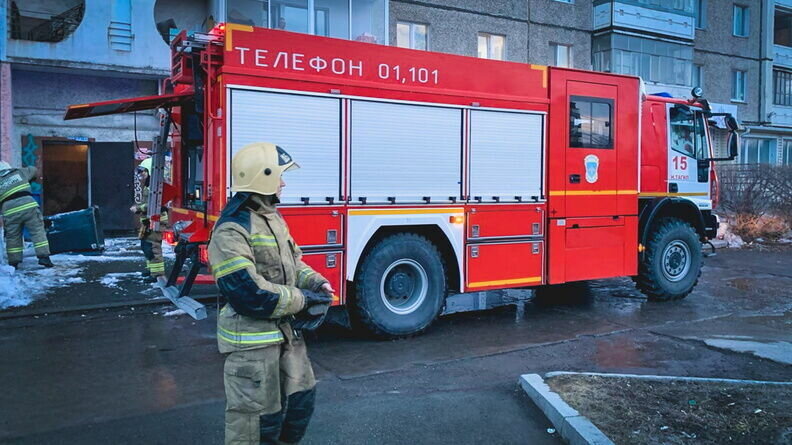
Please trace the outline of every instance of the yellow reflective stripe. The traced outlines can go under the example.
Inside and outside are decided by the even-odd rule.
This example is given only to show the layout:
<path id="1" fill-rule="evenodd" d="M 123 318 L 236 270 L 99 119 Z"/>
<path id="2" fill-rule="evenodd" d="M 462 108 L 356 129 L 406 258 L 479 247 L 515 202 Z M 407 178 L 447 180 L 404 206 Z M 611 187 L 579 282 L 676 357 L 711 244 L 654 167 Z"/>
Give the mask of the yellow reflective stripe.
<path id="1" fill-rule="evenodd" d="M 16 253 L 23 252 L 23 248 L 8 248 L 6 249 L 7 253 Z"/>
<path id="2" fill-rule="evenodd" d="M 243 269 L 249 266 L 254 266 L 254 263 L 242 256 L 238 256 L 222 262 L 217 265 L 212 267 L 214 277 L 217 279 L 241 269 Z"/>
<path id="3" fill-rule="evenodd" d="M 251 237 L 251 246 L 268 246 L 277 247 L 277 242 L 275 237 L 270 235 L 257 234 L 253 234 Z"/>
<path id="4" fill-rule="evenodd" d="M 542 278 L 537 276 L 538 277 L 530 277 L 514 279 L 505 280 L 501 280 L 481 282 L 476 282 L 468 284 L 468 288 L 474 288 L 492 286 L 506 285 L 521 284 L 538 283 L 542 281 Z"/>
<path id="5" fill-rule="evenodd" d="M 31 190 L 29 184 L 25 183 L 20 185 L 19 185 L 9 190 L 1 196 L 0 197 L 0 201 L 1 201 L 15 193 L 16 193 L 25 189 Z"/>
<path id="6" fill-rule="evenodd" d="M 239 345 L 250 344 L 264 344 L 282 341 L 283 337 L 281 331 L 251 332 L 233 332 L 218 326 L 218 338 L 230 343 Z"/>
<path id="7" fill-rule="evenodd" d="M 307 284 L 309 279 L 314 275 L 317 273 L 315 272 L 309 268 L 305 268 L 301 269 L 299 273 L 298 274 L 297 282 L 299 283 L 298 287 L 302 287 Z"/>
<path id="8" fill-rule="evenodd" d="M 34 248 L 37 248 L 47 246 L 49 245 L 48 241 L 41 241 L 43 242 L 36 243 L 34 244 Z"/>
<path id="9" fill-rule="evenodd" d="M 280 285 L 276 285 L 278 288 L 279 299 L 275 309 L 274 310 L 272 316 L 276 318 L 281 317 L 284 313 L 285 309 L 291 301 L 291 293 L 290 289 L 286 286 Z"/>
<path id="10" fill-rule="evenodd" d="M 2 213 L 5 217 L 6 216 L 20 212 L 29 209 L 38 207 L 38 203 L 36 202 L 32 202 L 30 203 L 24 204 L 10 209 Z"/>

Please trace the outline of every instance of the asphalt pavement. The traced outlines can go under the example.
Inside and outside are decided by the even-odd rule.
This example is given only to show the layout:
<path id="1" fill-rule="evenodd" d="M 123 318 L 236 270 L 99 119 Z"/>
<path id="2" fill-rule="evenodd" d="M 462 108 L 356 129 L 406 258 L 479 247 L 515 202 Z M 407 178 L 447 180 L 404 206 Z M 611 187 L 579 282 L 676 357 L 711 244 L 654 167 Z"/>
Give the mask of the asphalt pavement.
<path id="1" fill-rule="evenodd" d="M 791 381 L 792 248 L 719 251 L 718 256 L 706 259 L 700 284 L 686 300 L 667 303 L 648 303 L 633 287 L 629 279 L 611 279 L 556 289 L 537 299 L 489 311 L 444 316 L 423 336 L 393 341 L 376 341 L 331 325 L 308 339 L 310 355 L 319 381 L 316 413 L 304 443 L 395 444 L 433 443 L 474 444 L 561 443 L 557 434 L 547 433 L 552 426 L 516 383 L 520 374 L 564 370 Z M 217 353 L 214 333 L 216 308 L 209 306 L 209 319 L 197 322 L 184 315 L 173 315 L 171 306 L 139 303 L 157 297 L 133 275 L 138 260 L 130 248 L 128 261 L 81 262 L 83 281 L 51 289 L 28 306 L 0 311 L 0 443 L 152 444 L 222 443 L 223 419 L 222 357 Z M 136 305 L 99 309 L 102 300 Z M 108 273 L 118 274 L 112 286 L 102 281 Z"/>

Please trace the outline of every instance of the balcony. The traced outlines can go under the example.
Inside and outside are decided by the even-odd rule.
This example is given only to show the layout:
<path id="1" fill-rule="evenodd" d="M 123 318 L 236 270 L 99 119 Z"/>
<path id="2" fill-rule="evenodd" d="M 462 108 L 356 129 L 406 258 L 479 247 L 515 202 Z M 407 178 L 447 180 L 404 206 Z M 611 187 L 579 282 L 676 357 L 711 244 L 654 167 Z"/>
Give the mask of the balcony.
<path id="1" fill-rule="evenodd" d="M 773 63 L 774 65 L 792 69 L 792 47 L 785 46 L 781 45 L 774 45 L 774 58 Z"/>
<path id="2" fill-rule="evenodd" d="M 682 6 L 676 7 L 668 7 L 658 6 L 658 0 L 596 0 L 594 8 L 594 31 L 611 28 L 619 28 L 651 33 L 671 37 L 689 40 L 693 40 L 695 36 L 695 20 L 692 1 L 682 0 L 674 3 Z"/>
<path id="3" fill-rule="evenodd" d="M 771 124 L 777 126 L 792 127 L 792 106 L 773 105 L 772 109 Z"/>

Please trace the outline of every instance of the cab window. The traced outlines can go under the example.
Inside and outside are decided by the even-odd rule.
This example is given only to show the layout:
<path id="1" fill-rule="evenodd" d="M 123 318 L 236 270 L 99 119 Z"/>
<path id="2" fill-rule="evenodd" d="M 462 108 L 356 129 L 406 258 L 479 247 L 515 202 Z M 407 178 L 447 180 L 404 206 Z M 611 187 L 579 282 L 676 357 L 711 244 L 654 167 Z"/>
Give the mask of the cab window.
<path id="1" fill-rule="evenodd" d="M 609 99 L 579 96 L 570 96 L 570 122 L 569 147 L 579 148 L 613 149 L 613 100 Z"/>
<path id="2" fill-rule="evenodd" d="M 670 135 L 670 146 L 673 150 L 698 159 L 704 159 L 707 157 L 706 150 L 706 137 L 705 122 L 702 114 L 694 111 L 688 107 L 683 105 L 675 105 L 669 109 Z"/>

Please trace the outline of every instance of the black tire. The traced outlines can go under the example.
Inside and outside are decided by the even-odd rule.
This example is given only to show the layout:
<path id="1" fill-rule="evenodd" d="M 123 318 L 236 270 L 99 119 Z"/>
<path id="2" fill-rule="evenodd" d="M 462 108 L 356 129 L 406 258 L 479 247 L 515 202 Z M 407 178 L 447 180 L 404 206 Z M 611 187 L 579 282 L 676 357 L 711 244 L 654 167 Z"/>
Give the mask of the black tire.
<path id="1" fill-rule="evenodd" d="M 639 274 L 635 279 L 636 287 L 652 301 L 665 301 L 678 300 L 686 297 L 697 284 L 701 272 L 702 260 L 701 243 L 698 235 L 693 227 L 686 222 L 677 218 L 662 218 L 654 225 L 647 244 L 643 262 L 639 266 Z"/>
<path id="2" fill-rule="evenodd" d="M 425 331 L 441 312 L 447 292 L 445 268 L 441 255 L 435 246 L 425 238 L 414 234 L 398 234 L 389 236 L 378 242 L 365 258 L 355 277 L 355 294 L 352 308 L 355 321 L 371 333 L 380 338 L 393 338 L 414 335 Z"/>

